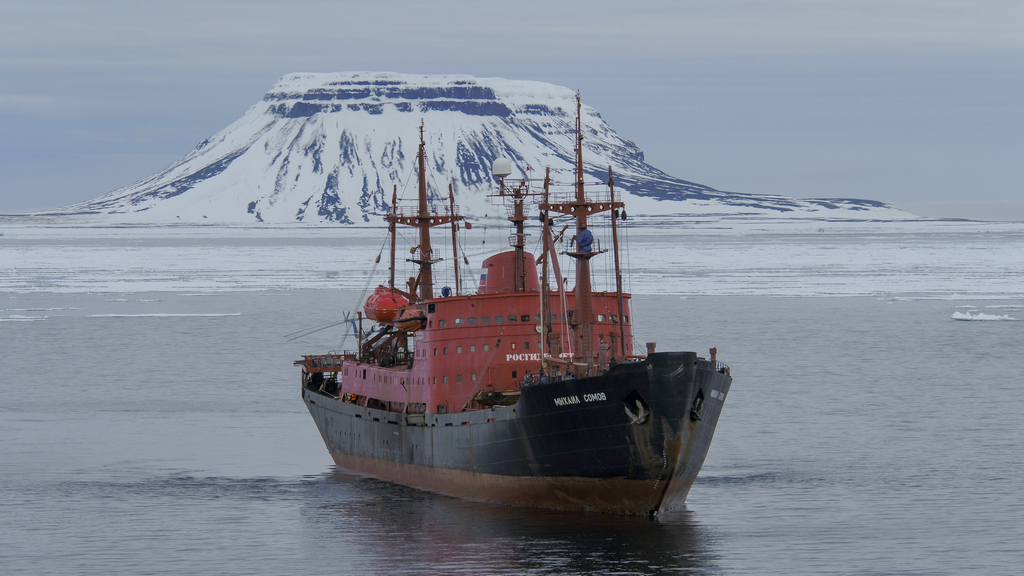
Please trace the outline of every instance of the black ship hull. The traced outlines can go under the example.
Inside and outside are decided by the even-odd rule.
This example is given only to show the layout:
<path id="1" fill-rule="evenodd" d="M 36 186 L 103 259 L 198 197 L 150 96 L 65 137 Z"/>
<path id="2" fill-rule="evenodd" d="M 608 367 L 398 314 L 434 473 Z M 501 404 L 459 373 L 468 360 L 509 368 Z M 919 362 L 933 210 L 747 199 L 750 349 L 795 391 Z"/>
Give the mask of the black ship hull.
<path id="1" fill-rule="evenodd" d="M 344 472 L 365 475 L 454 496 L 508 505 L 630 514 L 649 514 L 681 507 L 705 459 L 732 379 L 727 369 L 688 352 L 652 353 L 645 361 L 618 364 L 599 376 L 524 386 L 517 404 L 450 414 L 404 414 L 349 404 L 334 396 L 303 388 L 303 397 L 335 463 Z"/>

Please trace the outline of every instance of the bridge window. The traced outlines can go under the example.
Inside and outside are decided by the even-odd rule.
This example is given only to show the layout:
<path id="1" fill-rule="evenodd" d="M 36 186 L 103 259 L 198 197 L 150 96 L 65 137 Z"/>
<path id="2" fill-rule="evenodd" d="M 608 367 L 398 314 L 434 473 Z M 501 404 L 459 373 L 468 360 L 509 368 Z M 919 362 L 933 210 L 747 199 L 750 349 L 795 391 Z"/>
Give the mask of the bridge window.
<path id="1" fill-rule="evenodd" d="M 439 327 L 444 327 L 446 326 L 446 322 L 444 319 L 440 319 L 438 323 Z"/>
<path id="2" fill-rule="evenodd" d="M 491 322 L 491 318 L 489 317 L 482 317 L 480 320 L 481 324 L 485 324 L 484 325 L 492 323 Z"/>
<path id="3" fill-rule="evenodd" d="M 485 344 L 483 348 L 484 353 L 485 352 L 489 351 L 489 345 L 487 344 Z"/>
<path id="4" fill-rule="evenodd" d="M 508 318 L 508 322 L 517 322 L 518 318 L 516 315 L 509 315 Z"/>
<path id="5" fill-rule="evenodd" d="M 462 376 L 460 373 L 456 378 L 457 382 L 462 382 Z"/>
<path id="6" fill-rule="evenodd" d="M 462 352 L 462 348 L 461 346 L 457 346 L 456 349 L 456 353 L 461 354 Z"/>
<path id="7" fill-rule="evenodd" d="M 494 322 L 497 324 L 503 323 L 505 319 L 504 316 L 495 316 L 494 318 Z"/>
<path id="8" fill-rule="evenodd" d="M 523 322 L 529 322 L 530 320 L 530 315 L 526 314 L 524 315 L 522 315 L 520 319 Z M 539 322 L 539 317 L 538 320 Z"/>
<path id="9" fill-rule="evenodd" d="M 606 321 L 606 316 L 602 314 L 599 314 L 598 316 L 598 320 L 599 322 L 603 322 Z"/>
<path id="10" fill-rule="evenodd" d="M 443 376 L 443 383 L 448 383 L 448 376 L 446 375 L 447 376 Z"/>
<path id="11" fill-rule="evenodd" d="M 541 321 L 541 317 L 538 313 L 537 315 L 534 315 L 534 320 L 535 322 L 539 322 Z"/>
<path id="12" fill-rule="evenodd" d="M 553 314 L 549 314 L 549 322 L 556 322 L 557 320 L 557 315 Z"/>
<path id="13" fill-rule="evenodd" d="M 434 348 L 433 351 L 433 355 L 436 356 L 437 354 L 437 348 Z"/>
<path id="14" fill-rule="evenodd" d="M 476 325 L 477 323 L 477 318 L 475 317 L 471 317 L 467 319 L 467 324 L 470 325 Z"/>
<path id="15" fill-rule="evenodd" d="M 455 318 L 454 323 L 457 326 L 459 326 L 463 324 L 463 319 L 459 318 Z"/>
<path id="16" fill-rule="evenodd" d="M 475 381 L 477 380 L 477 376 L 476 373 L 471 373 L 471 381 Z"/>
<path id="17" fill-rule="evenodd" d="M 476 351 L 475 346 L 476 345 L 471 345 L 470 347 L 470 351 L 471 353 Z"/>
<path id="18" fill-rule="evenodd" d="M 525 350 L 529 350 L 530 349 L 529 344 L 529 342 L 525 342 L 524 344 L 524 348 Z"/>
<path id="19" fill-rule="evenodd" d="M 444 347 L 443 352 L 444 355 L 448 355 L 448 347 Z"/>

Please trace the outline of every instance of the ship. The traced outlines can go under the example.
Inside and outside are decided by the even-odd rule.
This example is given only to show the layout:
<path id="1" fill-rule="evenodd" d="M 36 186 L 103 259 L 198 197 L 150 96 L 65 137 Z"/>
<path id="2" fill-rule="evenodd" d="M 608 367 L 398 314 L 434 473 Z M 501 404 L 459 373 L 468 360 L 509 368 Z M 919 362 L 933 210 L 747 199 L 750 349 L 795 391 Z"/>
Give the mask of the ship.
<path id="1" fill-rule="evenodd" d="M 358 315 L 356 350 L 304 356 L 294 363 L 301 368 L 301 395 L 338 470 L 462 498 L 505 505 L 635 515 L 655 514 L 681 508 L 706 458 L 732 380 L 730 367 L 717 359 L 716 347 L 705 357 L 689 351 L 657 351 L 656 343 L 634 343 L 630 293 L 624 292 L 618 229 L 627 217 L 624 203 L 616 199 L 612 167 L 597 191 L 585 181 L 580 101 L 577 93 L 575 168 L 572 183 L 556 185 L 548 168 L 540 187 L 531 178 L 511 179 L 512 161 L 498 157 L 492 167 L 498 190 L 493 196 L 504 207 L 509 223 L 509 248 L 483 259 L 476 292 L 462 293 L 460 278 L 457 232 L 473 228 L 458 212 L 451 184 L 447 203 L 428 202 L 425 146 L 421 122 L 418 156 L 418 198 L 399 203 L 396 185 L 388 212 L 383 214 L 391 239 L 389 278 L 370 294 Z M 442 261 L 432 243 L 431 228 L 451 227 L 455 286 L 435 291 L 434 270 Z M 407 263 L 418 275 L 395 284 L 397 227 L 413 229 L 418 241 Z M 594 290 L 590 262 L 596 257 L 613 259 L 615 289 Z M 540 226 L 539 256 L 526 249 L 528 212 L 535 209 Z M 607 224 L 611 230 L 611 247 L 602 249 L 591 228 Z M 559 254 L 575 265 L 575 287 L 560 273 Z"/>

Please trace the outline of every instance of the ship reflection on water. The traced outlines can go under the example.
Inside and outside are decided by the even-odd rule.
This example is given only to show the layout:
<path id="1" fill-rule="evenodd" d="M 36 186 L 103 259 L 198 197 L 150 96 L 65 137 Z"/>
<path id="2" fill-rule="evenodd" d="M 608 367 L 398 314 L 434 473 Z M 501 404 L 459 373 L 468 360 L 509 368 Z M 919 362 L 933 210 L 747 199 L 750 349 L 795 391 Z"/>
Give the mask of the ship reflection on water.
<path id="1" fill-rule="evenodd" d="M 321 561 L 336 561 L 344 572 L 375 573 L 574 574 L 719 573 L 716 537 L 696 520 L 693 513 L 685 510 L 661 515 L 657 518 L 562 512 L 491 505 L 448 497 L 385 482 L 335 473 L 313 478 L 307 486 L 316 494 L 301 510 L 310 556 L 320 556 Z"/>

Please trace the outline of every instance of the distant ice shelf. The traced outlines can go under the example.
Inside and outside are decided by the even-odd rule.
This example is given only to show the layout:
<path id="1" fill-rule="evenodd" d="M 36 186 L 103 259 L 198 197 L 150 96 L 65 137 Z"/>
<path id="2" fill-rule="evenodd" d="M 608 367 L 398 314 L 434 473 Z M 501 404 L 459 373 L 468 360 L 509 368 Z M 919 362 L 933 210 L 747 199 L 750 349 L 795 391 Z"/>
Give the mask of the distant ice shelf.
<path id="1" fill-rule="evenodd" d="M 919 298 L 956 300 L 1009 299 L 1014 302 L 992 303 L 1003 307 L 1024 306 L 1024 223 L 842 221 L 831 223 L 785 220 L 730 222 L 719 220 L 676 225 L 640 224 L 631 218 L 620 229 L 626 290 L 634 294 L 812 296 L 873 296 L 893 301 Z M 15 298 L 19 292 L 87 292 L 107 294 L 112 306 L 133 304 L 141 292 L 175 292 L 179 294 L 213 294 L 231 291 L 326 289 L 364 290 L 380 281 L 388 265 L 374 261 L 385 249 L 386 231 L 335 227 L 264 226 L 157 226 L 103 227 L 5 226 L 0 243 L 0 290 L 16 300 L 5 301 L 4 317 L 31 316 Z M 489 255 L 508 248 L 506 223 L 483 223 L 459 238 L 472 272 Z M 611 258 L 605 255 L 592 260 L 594 288 L 609 289 L 615 285 Z M 440 266 L 435 276 L 436 284 L 455 286 L 450 269 Z M 400 257 L 396 276 L 403 279 L 416 274 Z M 450 240 L 436 244 L 444 263 L 451 258 Z M 462 274 L 463 290 L 473 292 L 475 274 Z M 574 285 L 571 262 L 563 255 L 562 269 L 568 271 L 569 287 Z M 399 235 L 399 250 L 407 250 L 417 240 Z M 601 244 L 611 243 L 604 230 L 594 227 Z M 526 248 L 536 254 L 540 250 L 532 244 Z M 1003 310 L 993 310 L 988 315 L 1003 315 Z"/>

